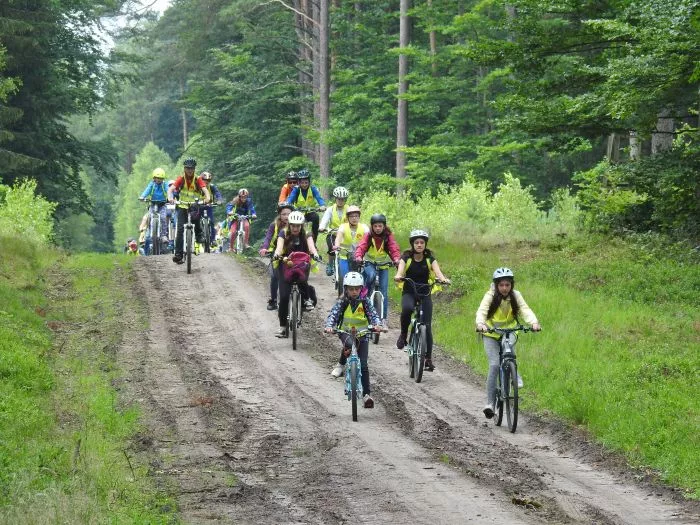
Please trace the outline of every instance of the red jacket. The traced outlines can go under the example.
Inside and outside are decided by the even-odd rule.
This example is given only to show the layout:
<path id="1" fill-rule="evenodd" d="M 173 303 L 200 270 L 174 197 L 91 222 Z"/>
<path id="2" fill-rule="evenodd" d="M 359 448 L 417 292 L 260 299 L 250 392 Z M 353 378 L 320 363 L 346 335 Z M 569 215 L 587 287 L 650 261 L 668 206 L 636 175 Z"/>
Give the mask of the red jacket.
<path id="1" fill-rule="evenodd" d="M 378 250 L 381 245 L 384 236 L 377 236 L 371 232 L 366 233 L 356 248 L 355 258 L 359 260 L 363 259 L 370 247 L 370 237 Z M 400 249 L 394 237 L 393 233 L 388 233 L 385 244 L 385 250 L 389 255 L 392 261 L 395 263 L 400 259 L 401 255 Z"/>

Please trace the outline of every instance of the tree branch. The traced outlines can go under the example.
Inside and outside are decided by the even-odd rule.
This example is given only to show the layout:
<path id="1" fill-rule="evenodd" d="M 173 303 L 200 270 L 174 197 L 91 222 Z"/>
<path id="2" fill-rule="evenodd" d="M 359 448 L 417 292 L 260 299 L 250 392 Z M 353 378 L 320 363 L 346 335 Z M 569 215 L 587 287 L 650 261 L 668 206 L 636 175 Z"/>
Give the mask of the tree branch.
<path id="1" fill-rule="evenodd" d="M 271 0 L 261 4 L 259 4 L 259 8 L 264 6 L 275 2 L 280 4 L 286 8 L 292 11 L 306 20 L 311 23 L 318 26 L 318 24 L 316 21 L 309 17 L 304 13 L 287 4 L 281 0 Z"/>

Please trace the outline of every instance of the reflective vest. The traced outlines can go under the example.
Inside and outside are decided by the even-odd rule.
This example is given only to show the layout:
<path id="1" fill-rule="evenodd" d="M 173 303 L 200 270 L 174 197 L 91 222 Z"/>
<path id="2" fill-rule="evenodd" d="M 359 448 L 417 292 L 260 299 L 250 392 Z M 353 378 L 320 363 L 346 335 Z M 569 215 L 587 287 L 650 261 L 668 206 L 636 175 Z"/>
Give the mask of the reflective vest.
<path id="1" fill-rule="evenodd" d="M 187 180 L 184 176 L 183 179 L 183 185 L 180 190 L 179 195 L 179 200 L 188 203 L 190 203 L 201 197 L 202 193 L 197 184 L 199 179 L 197 176 L 193 177 L 191 185 L 188 185 Z M 181 204 L 177 206 L 182 208 L 186 208 L 189 206 L 186 204 Z"/>
<path id="2" fill-rule="evenodd" d="M 297 207 L 309 207 L 309 208 L 318 206 L 317 202 L 313 194 L 312 188 L 310 185 L 306 192 L 305 198 L 302 194 L 304 190 L 300 188 L 298 193 L 297 198 L 294 204 Z"/>
<path id="3" fill-rule="evenodd" d="M 346 206 L 344 206 L 340 210 L 335 203 L 331 208 L 331 219 L 329 225 L 329 229 L 336 229 L 342 224 L 348 223 L 347 217 L 345 213 Z M 340 212 L 340 217 L 339 214 L 339 210 Z"/>
<path id="4" fill-rule="evenodd" d="M 350 249 L 352 245 L 357 245 L 361 241 L 365 234 L 369 232 L 369 227 L 365 224 L 358 224 L 354 235 L 352 234 L 350 225 L 348 223 L 342 226 L 343 230 L 343 235 L 340 247 L 344 249 Z M 340 257 L 342 259 L 347 259 L 347 254 L 341 252 Z"/>
<path id="5" fill-rule="evenodd" d="M 510 328 L 514 328 L 518 325 L 518 321 L 513 314 L 510 299 L 507 300 L 503 299 L 499 307 L 494 313 L 492 317 L 486 320 L 486 325 L 490 328 L 501 328 L 505 329 Z M 501 339 L 501 334 L 487 332 L 482 335 L 496 339 Z"/>
<path id="6" fill-rule="evenodd" d="M 340 327 L 341 328 L 349 332 L 352 327 L 359 329 L 368 327 L 369 322 L 366 314 L 362 300 L 358 300 L 354 311 L 350 301 L 343 314 L 342 321 Z"/>
<path id="7" fill-rule="evenodd" d="M 370 234 L 369 243 L 370 241 L 370 246 L 365 255 L 364 259 L 370 262 L 377 263 L 390 262 L 391 259 L 385 249 L 386 240 L 383 239 L 381 244 L 379 248 L 376 247 L 373 236 Z"/>

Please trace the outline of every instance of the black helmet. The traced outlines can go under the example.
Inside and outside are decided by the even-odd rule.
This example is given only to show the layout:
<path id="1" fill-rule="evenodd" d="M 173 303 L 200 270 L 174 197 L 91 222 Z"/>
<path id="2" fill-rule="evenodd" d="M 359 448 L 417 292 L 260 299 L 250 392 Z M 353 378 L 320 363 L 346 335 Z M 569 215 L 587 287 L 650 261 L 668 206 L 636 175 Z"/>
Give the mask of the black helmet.
<path id="1" fill-rule="evenodd" d="M 385 215 L 381 214 L 375 214 L 371 216 L 370 223 L 372 225 L 376 223 L 383 223 L 386 227 L 387 220 Z"/>
<path id="2" fill-rule="evenodd" d="M 185 159 L 183 163 L 183 166 L 187 168 L 192 168 L 196 167 L 196 161 L 193 157 L 189 157 Z"/>
<path id="3" fill-rule="evenodd" d="M 284 209 L 288 209 L 291 211 L 295 211 L 295 209 L 294 205 L 288 203 L 282 202 L 277 205 L 277 212 L 279 213 Z"/>
<path id="4" fill-rule="evenodd" d="M 303 168 L 297 172 L 297 175 L 299 180 L 306 179 L 310 180 L 311 178 L 310 172 L 305 168 Z"/>

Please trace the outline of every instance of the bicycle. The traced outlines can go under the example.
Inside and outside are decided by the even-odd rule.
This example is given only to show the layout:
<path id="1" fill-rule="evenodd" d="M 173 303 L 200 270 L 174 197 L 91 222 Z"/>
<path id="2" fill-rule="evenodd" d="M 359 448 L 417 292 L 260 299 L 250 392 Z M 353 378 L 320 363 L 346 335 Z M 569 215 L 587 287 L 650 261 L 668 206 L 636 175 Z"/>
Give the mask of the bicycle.
<path id="1" fill-rule="evenodd" d="M 204 243 L 203 242 L 204 253 L 210 253 L 211 251 L 212 240 L 211 235 L 211 220 L 208 213 L 210 211 L 204 207 L 201 219 L 201 223 Z M 212 203 L 207 206 L 216 206 L 216 203 Z"/>
<path id="2" fill-rule="evenodd" d="M 297 350 L 297 341 L 298 331 L 301 327 L 303 312 L 302 295 L 299 286 L 300 280 L 295 280 L 290 283 L 291 287 L 288 303 L 287 323 L 286 332 L 288 338 L 291 333 L 292 339 L 292 346 L 293 350 Z M 281 258 L 273 256 L 273 260 L 281 260 L 281 264 L 285 264 L 294 270 L 295 266 L 288 257 Z M 296 268 L 301 268 L 311 263 L 308 260 L 301 263 L 297 263 Z"/>
<path id="3" fill-rule="evenodd" d="M 149 218 L 149 233 L 151 242 L 150 245 L 150 249 L 148 255 L 159 255 L 163 252 L 162 247 L 161 232 L 160 213 L 161 207 L 167 202 L 163 201 L 154 201 L 150 199 L 142 199 L 148 204 Z"/>
<path id="4" fill-rule="evenodd" d="M 411 318 L 408 331 L 408 340 L 406 346 L 406 351 L 408 355 L 409 373 L 409 377 L 414 379 L 416 383 L 420 383 L 422 379 L 427 351 L 427 327 L 423 320 L 423 313 L 422 298 L 430 296 L 434 287 L 438 285 L 446 285 L 450 283 L 443 281 L 435 281 L 429 284 L 421 283 L 415 283 L 412 278 L 403 277 L 399 280 L 409 283 L 413 285 L 416 302 Z"/>
<path id="5" fill-rule="evenodd" d="M 362 271 L 369 263 L 375 266 L 375 275 L 373 283 L 373 290 L 370 296 L 370 301 L 374 307 L 381 321 L 385 319 L 384 305 L 385 299 L 384 294 L 380 291 L 379 274 L 380 270 L 388 269 L 394 266 L 393 262 L 390 261 L 386 262 L 378 262 L 364 261 Z M 372 337 L 374 344 L 378 344 L 380 334 L 379 332 L 375 332 Z"/>
<path id="6" fill-rule="evenodd" d="M 187 221 L 184 226 L 184 254 L 186 261 L 186 270 L 189 275 L 191 272 L 191 263 L 194 250 L 194 239 L 195 235 L 194 228 L 194 222 L 192 222 L 191 206 L 195 204 L 200 204 L 201 201 L 196 200 L 194 201 L 176 201 L 177 206 L 181 204 L 187 206 Z"/>
<path id="7" fill-rule="evenodd" d="M 170 212 L 168 223 L 168 243 L 167 248 L 170 253 L 175 253 L 174 242 L 176 236 L 177 229 L 176 220 L 177 216 L 176 209 L 176 205 L 168 203 L 166 207 Z"/>
<path id="8" fill-rule="evenodd" d="M 353 244 L 349 249 L 341 248 L 335 250 L 334 265 L 334 273 L 332 279 L 334 287 L 338 296 L 341 296 L 343 292 L 343 284 L 340 275 L 340 255 L 344 254 L 349 262 L 348 271 L 361 271 L 361 265 L 355 262 L 354 255 L 356 248 Z"/>
<path id="9" fill-rule="evenodd" d="M 345 334 L 350 336 L 352 343 L 350 353 L 347 359 L 345 370 L 345 388 L 344 392 L 351 404 L 352 408 L 352 421 L 357 422 L 357 406 L 358 398 L 362 400 L 363 394 L 361 364 L 357 349 L 359 339 L 373 331 L 371 325 L 358 331 L 356 327 L 352 327 L 350 332 L 339 329 L 333 329 L 333 334 Z"/>
<path id="10" fill-rule="evenodd" d="M 245 234 L 243 226 L 245 220 L 252 221 L 252 215 L 239 215 L 234 213 L 232 216 L 232 220 L 237 222 L 237 228 L 234 252 L 240 254 L 244 251 L 245 247 Z"/>
<path id="11" fill-rule="evenodd" d="M 499 363 L 499 371 L 496 388 L 496 404 L 497 414 L 495 424 L 501 426 L 505 406 L 508 427 L 511 433 L 515 433 L 518 420 L 518 397 L 517 364 L 514 348 L 517 338 L 517 331 L 528 332 L 533 330 L 529 327 L 518 325 L 517 327 L 508 329 L 498 328 L 489 328 L 487 332 L 500 334 Z"/>

